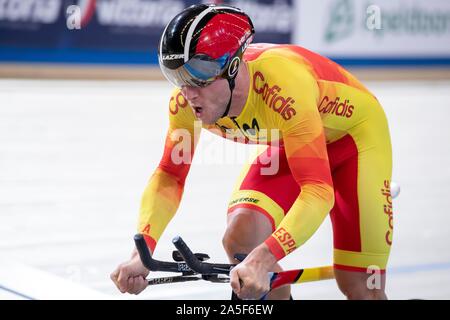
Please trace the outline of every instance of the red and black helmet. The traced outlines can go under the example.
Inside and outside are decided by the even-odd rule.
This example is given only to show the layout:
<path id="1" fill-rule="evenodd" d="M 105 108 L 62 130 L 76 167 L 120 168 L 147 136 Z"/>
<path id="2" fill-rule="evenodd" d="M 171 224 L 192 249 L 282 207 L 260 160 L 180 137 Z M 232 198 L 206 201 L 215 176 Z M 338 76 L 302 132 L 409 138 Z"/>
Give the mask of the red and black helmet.
<path id="1" fill-rule="evenodd" d="M 190 86 L 203 87 L 220 77 L 230 80 L 235 79 L 244 51 L 253 39 L 254 29 L 251 19 L 241 10 L 232 6 L 199 4 L 190 6 L 174 17 L 165 28 L 160 41 L 158 53 L 160 67 L 166 78 L 176 86 L 181 87 L 186 85 Z"/>

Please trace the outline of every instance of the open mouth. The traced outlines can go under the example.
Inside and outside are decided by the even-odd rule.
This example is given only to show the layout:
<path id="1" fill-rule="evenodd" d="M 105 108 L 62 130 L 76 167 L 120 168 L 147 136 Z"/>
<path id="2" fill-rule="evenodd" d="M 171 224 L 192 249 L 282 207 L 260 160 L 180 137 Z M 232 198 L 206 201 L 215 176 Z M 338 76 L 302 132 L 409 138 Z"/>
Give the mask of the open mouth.
<path id="1" fill-rule="evenodd" d="M 195 114 L 198 118 L 202 113 L 202 107 L 194 107 Z"/>

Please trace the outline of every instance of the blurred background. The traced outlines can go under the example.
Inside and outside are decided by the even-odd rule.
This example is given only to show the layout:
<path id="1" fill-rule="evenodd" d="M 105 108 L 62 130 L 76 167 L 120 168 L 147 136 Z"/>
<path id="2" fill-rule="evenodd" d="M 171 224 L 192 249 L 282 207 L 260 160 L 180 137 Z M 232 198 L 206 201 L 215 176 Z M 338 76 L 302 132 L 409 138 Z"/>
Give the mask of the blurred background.
<path id="1" fill-rule="evenodd" d="M 166 109 L 171 88 L 158 69 L 157 48 L 160 35 L 170 19 L 184 8 L 200 1 L 156 0 L 0 0 L 0 299 L 22 299 L 136 298 L 118 293 L 108 277 L 115 267 L 130 256 L 141 194 L 162 153 L 167 122 Z M 389 119 L 394 151 L 394 179 L 401 187 L 401 194 L 395 201 L 395 235 L 388 273 L 388 296 L 398 299 L 421 298 L 450 299 L 449 197 L 450 191 L 450 129 L 447 124 L 450 108 L 450 0 L 237 0 L 214 2 L 234 5 L 246 11 L 254 22 L 256 33 L 254 42 L 293 43 L 323 54 L 346 67 L 364 82 L 380 100 Z M 178 213 L 159 242 L 156 254 L 161 259 L 170 259 L 172 236 L 182 235 L 195 251 L 206 251 L 216 262 L 224 262 L 226 257 L 221 247 L 221 238 L 225 228 L 227 203 L 235 180 L 248 152 L 248 147 L 228 143 L 204 133 L 187 182 L 183 201 Z M 331 222 L 326 220 L 314 237 L 301 249 L 282 261 L 286 269 L 330 264 L 332 260 Z M 148 289 L 137 298 L 160 299 L 229 299 L 231 289 L 224 284 L 192 283 L 185 285 L 167 285 Z M 343 299 L 333 280 L 295 286 L 293 293 L 295 299 Z"/>

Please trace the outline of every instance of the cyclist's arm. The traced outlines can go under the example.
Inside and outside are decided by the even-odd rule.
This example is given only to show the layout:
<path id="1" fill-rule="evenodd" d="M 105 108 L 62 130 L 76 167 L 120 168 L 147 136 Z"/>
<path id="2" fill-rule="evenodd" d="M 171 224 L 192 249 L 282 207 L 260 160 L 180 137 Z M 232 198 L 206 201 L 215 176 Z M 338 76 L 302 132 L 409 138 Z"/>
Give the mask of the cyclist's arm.
<path id="1" fill-rule="evenodd" d="M 151 177 L 146 187 L 142 196 L 139 217 L 138 232 L 143 233 L 148 246 L 153 253 L 156 244 L 166 227 L 177 211 L 183 193 L 185 180 L 189 171 L 190 166 L 200 129 L 194 136 L 194 116 L 188 105 L 186 100 L 182 97 L 178 90 L 175 90 L 170 100 L 169 113 L 170 124 L 167 132 L 163 156 L 158 166 Z"/>
<path id="2" fill-rule="evenodd" d="M 278 260 L 290 253 L 303 244 L 314 234 L 334 204 L 334 193 L 329 165 L 323 126 L 320 115 L 317 109 L 318 89 L 315 79 L 304 69 L 299 68 L 289 79 L 296 84 L 295 89 L 290 93 L 296 101 L 295 114 L 290 120 L 280 122 L 288 163 L 294 178 L 301 188 L 300 194 L 278 227 L 265 242 L 274 256 Z"/>

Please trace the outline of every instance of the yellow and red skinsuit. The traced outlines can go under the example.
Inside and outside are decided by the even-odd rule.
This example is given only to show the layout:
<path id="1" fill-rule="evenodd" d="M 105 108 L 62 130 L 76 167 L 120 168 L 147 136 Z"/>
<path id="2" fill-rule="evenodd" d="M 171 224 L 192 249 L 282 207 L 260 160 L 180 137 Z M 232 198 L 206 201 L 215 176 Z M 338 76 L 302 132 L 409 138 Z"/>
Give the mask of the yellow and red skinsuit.
<path id="1" fill-rule="evenodd" d="M 273 233 L 265 242 L 278 260 L 302 245 L 313 235 L 330 211 L 333 227 L 335 268 L 354 271 L 365 271 L 367 267 L 375 265 L 383 271 L 386 266 L 392 241 L 393 217 L 389 186 L 391 175 L 391 145 L 386 117 L 376 98 L 349 72 L 326 58 L 298 46 L 284 45 L 254 44 L 247 49 L 243 59 L 247 62 L 250 79 L 249 96 L 240 116 L 222 118 L 214 125 L 203 125 L 204 129 L 236 141 L 266 145 L 251 164 L 244 168 L 238 180 L 229 205 L 229 215 L 239 208 L 250 208 L 265 214 L 273 224 Z M 170 123 L 162 160 L 151 178 L 142 198 L 139 227 L 152 251 L 165 228 L 175 213 L 181 200 L 185 181 L 198 137 L 195 114 L 177 88 L 170 97 L 169 110 Z M 275 171 L 271 172 L 268 164 L 276 164 Z M 261 168 L 269 171 L 263 174 Z"/>

